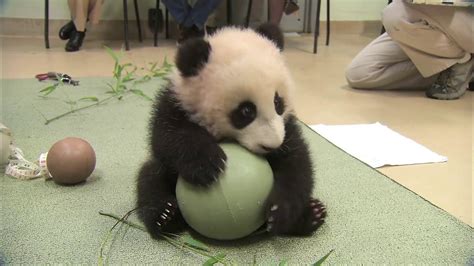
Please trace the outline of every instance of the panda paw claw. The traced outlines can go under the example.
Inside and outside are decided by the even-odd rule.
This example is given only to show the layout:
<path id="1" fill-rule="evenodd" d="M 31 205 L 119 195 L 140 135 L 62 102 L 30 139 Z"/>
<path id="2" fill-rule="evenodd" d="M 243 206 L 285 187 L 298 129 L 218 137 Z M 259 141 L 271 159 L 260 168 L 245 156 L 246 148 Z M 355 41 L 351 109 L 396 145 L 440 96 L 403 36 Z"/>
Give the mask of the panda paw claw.
<path id="1" fill-rule="evenodd" d="M 168 223 L 172 220 L 176 213 L 178 208 L 176 203 L 174 203 L 169 201 L 164 204 L 164 207 L 162 207 L 162 212 L 161 210 L 156 223 L 158 226 L 160 231 L 163 231 L 163 227 L 164 229 Z"/>
<path id="2" fill-rule="evenodd" d="M 317 230 L 324 222 L 327 215 L 326 208 L 321 201 L 315 199 L 311 199 L 304 209 L 303 213 L 299 217 L 295 217 L 294 208 L 287 203 L 273 204 L 269 205 L 267 211 L 266 230 L 271 233 L 276 234 L 308 235 Z"/>
<path id="3" fill-rule="evenodd" d="M 294 213 L 291 206 L 288 202 L 280 202 L 271 204 L 267 207 L 267 218 L 266 220 L 267 226 L 266 230 L 273 234 L 283 234 L 288 231 L 291 225 L 291 221 L 295 219 L 293 218 Z"/>
<path id="4" fill-rule="evenodd" d="M 327 215 L 326 208 L 321 201 L 320 201 L 316 199 L 311 199 L 310 203 L 311 213 L 312 213 L 311 217 L 311 224 L 313 227 L 313 231 L 317 229 L 324 221 Z"/>
<path id="5" fill-rule="evenodd" d="M 322 202 L 317 199 L 311 199 L 309 205 L 298 222 L 298 228 L 295 228 L 295 233 L 299 235 L 309 235 L 318 229 L 324 222 L 327 215 L 326 208 Z"/>
<path id="6" fill-rule="evenodd" d="M 267 226 L 266 230 L 269 232 L 272 232 L 274 228 L 275 216 L 275 212 L 278 208 L 278 205 L 275 204 L 270 207 L 270 213 L 268 218 L 267 219 Z"/>

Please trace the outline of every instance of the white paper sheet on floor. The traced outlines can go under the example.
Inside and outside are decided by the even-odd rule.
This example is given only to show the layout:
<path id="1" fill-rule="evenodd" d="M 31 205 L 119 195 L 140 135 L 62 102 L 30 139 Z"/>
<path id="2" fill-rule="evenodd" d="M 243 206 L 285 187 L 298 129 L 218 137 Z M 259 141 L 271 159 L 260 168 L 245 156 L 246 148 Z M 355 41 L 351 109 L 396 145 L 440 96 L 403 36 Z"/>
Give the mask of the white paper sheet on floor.
<path id="1" fill-rule="evenodd" d="M 322 124 L 309 126 L 315 131 L 332 143 L 353 156 L 374 168 L 380 167 L 386 165 L 404 165 L 443 162 L 447 162 L 447 157 L 438 154 L 408 138 L 403 136 L 378 122 L 373 124 L 335 125 L 324 125 Z"/>

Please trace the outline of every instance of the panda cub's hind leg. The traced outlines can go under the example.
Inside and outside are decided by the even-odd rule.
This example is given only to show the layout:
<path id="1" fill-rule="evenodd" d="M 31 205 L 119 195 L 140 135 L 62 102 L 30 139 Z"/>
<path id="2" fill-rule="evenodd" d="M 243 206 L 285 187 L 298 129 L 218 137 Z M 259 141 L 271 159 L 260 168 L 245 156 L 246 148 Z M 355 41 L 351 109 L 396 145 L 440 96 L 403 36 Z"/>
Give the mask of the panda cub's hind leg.
<path id="1" fill-rule="evenodd" d="M 302 215 L 295 224 L 293 234 L 300 235 L 309 235 L 316 230 L 323 224 L 326 217 L 327 216 L 326 209 L 322 202 L 317 199 L 311 198 L 308 205 L 305 208 Z"/>
<path id="2" fill-rule="evenodd" d="M 143 165 L 139 173 L 137 183 L 137 209 L 140 220 L 141 219 L 150 235 L 154 238 L 159 238 L 162 232 L 178 232 L 185 228 L 185 223 L 179 210 L 175 194 L 175 190 L 177 174 L 168 169 L 157 160 L 150 160 Z"/>

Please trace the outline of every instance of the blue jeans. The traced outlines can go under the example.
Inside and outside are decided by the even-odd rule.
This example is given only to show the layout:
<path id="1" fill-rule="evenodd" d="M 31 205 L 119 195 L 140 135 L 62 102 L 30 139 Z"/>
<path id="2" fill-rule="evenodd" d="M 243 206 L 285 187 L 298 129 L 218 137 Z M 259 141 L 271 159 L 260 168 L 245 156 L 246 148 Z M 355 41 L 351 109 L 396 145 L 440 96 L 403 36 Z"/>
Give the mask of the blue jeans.
<path id="1" fill-rule="evenodd" d="M 163 3 L 177 22 L 185 27 L 191 27 L 195 25 L 202 30 L 208 17 L 217 7 L 221 0 L 198 0 L 194 6 L 192 7 L 189 5 L 187 0 L 162 0 Z"/>

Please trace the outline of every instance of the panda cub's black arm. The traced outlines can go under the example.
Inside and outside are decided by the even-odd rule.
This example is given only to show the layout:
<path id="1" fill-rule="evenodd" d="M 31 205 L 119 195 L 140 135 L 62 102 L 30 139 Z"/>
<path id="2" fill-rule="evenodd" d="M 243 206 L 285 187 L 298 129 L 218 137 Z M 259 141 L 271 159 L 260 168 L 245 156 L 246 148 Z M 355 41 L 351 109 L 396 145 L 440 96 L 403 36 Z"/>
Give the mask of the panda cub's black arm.
<path id="1" fill-rule="evenodd" d="M 275 223 L 276 230 L 282 232 L 287 232 L 301 215 L 308 204 L 311 198 L 313 186 L 313 170 L 312 163 L 308 147 L 303 138 L 299 127 L 296 118 L 291 116 L 285 124 L 285 138 L 283 143 L 279 149 L 267 155 L 267 159 L 271 166 L 274 176 L 274 187 L 267 201 L 267 211 L 276 211 L 281 219 Z M 271 214 L 267 213 L 267 216 Z"/>
<path id="2" fill-rule="evenodd" d="M 160 95 L 154 110 L 151 132 L 152 152 L 153 156 L 178 173 L 189 182 L 196 185 L 208 185 L 214 181 L 225 167 L 226 156 L 214 137 L 205 129 L 197 124 L 189 120 L 187 113 L 182 109 L 171 90 L 167 89 Z"/>

